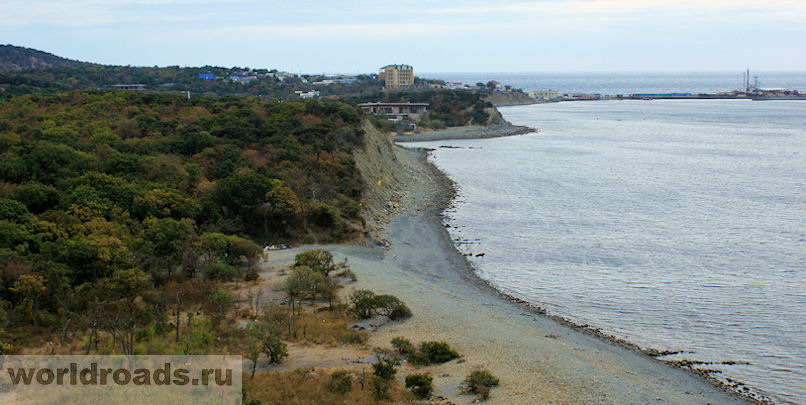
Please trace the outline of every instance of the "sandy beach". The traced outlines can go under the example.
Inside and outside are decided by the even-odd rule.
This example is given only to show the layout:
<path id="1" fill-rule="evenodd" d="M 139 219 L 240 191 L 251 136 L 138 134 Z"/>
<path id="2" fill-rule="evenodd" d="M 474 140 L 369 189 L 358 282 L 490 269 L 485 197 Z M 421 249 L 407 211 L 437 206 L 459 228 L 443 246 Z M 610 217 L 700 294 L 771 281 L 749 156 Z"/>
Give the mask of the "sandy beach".
<path id="1" fill-rule="evenodd" d="M 462 360 L 423 369 L 434 376 L 435 393 L 454 403 L 472 403 L 475 397 L 461 394 L 460 383 L 473 368 L 485 367 L 501 379 L 501 385 L 493 390 L 489 403 L 504 404 L 709 404 L 750 403 L 745 399 L 725 392 L 689 371 L 677 368 L 642 353 L 563 325 L 555 319 L 536 313 L 500 294 L 473 275 L 471 266 L 455 248 L 442 223 L 440 214 L 453 195 L 451 181 L 426 161 L 425 152 L 394 147 L 387 152 L 393 152 L 400 168 L 386 188 L 395 188 L 394 201 L 376 210 L 373 230 L 363 244 L 319 246 L 331 251 L 339 261 L 347 257 L 359 280 L 341 292 L 345 296 L 357 288 L 399 296 L 415 314 L 407 321 L 387 323 L 373 332 L 369 342 L 369 347 L 389 347 L 391 338 L 403 336 L 416 343 L 427 340 L 444 340 L 456 348 L 462 356 Z M 269 252 L 268 263 L 274 267 L 291 265 L 296 254 L 313 246 Z M 412 368 L 404 364 L 397 378 L 402 379 Z M 381 196 L 384 190 L 374 190 L 375 195 Z"/>

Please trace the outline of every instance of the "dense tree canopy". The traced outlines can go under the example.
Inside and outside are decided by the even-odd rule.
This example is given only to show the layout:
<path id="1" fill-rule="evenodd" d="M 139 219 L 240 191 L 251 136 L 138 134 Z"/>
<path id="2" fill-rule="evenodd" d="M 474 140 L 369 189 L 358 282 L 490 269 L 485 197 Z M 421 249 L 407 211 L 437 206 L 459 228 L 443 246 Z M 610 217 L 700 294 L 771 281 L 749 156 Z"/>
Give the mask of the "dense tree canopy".
<path id="1" fill-rule="evenodd" d="M 0 305 L 0 320 L 9 329 L 35 324 L 60 330 L 69 326 L 98 329 L 105 310 L 127 315 L 132 322 L 149 319 L 155 309 L 134 298 L 177 277 L 227 279 L 261 252 L 260 244 L 312 240 L 331 241 L 347 238 L 359 231 L 348 219 L 356 217 L 363 186 L 351 154 L 363 145 L 362 113 L 345 103 L 317 101 L 282 103 L 235 97 L 184 97 L 163 93 L 109 92 L 78 92 L 15 97 L 0 103 Z M 134 332 L 136 325 L 120 323 L 110 327 L 113 333 Z"/>

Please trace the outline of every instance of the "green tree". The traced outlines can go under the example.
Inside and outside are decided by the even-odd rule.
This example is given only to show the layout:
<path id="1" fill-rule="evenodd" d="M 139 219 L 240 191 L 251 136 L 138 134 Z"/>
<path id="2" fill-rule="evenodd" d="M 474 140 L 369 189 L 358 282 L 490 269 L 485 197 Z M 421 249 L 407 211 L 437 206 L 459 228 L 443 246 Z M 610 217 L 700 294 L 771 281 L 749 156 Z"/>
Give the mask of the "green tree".
<path id="1" fill-rule="evenodd" d="M 142 300 L 138 299 L 150 288 L 150 277 L 145 273 L 137 269 L 127 269 L 125 270 L 119 270 L 114 273 L 111 280 L 111 291 L 114 297 L 119 297 L 114 304 L 117 310 L 121 324 L 121 334 L 120 339 L 124 354 L 128 356 L 134 355 L 134 345 L 136 338 L 138 328 L 149 321 L 150 312 L 144 307 Z"/>
<path id="2" fill-rule="evenodd" d="M 336 265 L 334 263 L 333 256 L 329 251 L 322 249 L 315 249 L 300 253 L 295 256 L 295 260 L 294 267 L 302 266 L 306 266 L 315 271 L 319 272 L 325 276 L 328 276 L 330 272 L 336 269 Z"/>
<path id="3" fill-rule="evenodd" d="M 265 337 L 269 333 L 266 326 L 263 322 L 258 322 L 247 325 L 247 333 L 246 337 L 247 349 L 246 357 L 252 362 L 250 379 L 254 377 L 260 354 L 263 352 L 263 345 Z"/>
<path id="4" fill-rule="evenodd" d="M 251 171 L 245 171 L 233 175 L 217 182 L 214 193 L 214 199 L 226 216 L 235 215 L 239 215 L 244 218 L 248 217 L 253 209 L 259 204 L 263 203 L 263 199 L 269 191 L 271 186 L 269 179 L 261 175 Z"/>
<path id="5" fill-rule="evenodd" d="M 293 292 L 298 297 L 303 297 L 308 296 L 312 305 L 320 289 L 320 285 L 324 280 L 323 274 L 315 272 L 306 266 L 298 266 L 293 269 L 291 273 L 287 278 L 283 289 L 291 299 Z"/>
<path id="6" fill-rule="evenodd" d="M 182 250 L 186 241 L 193 232 L 193 228 L 190 222 L 186 220 L 177 220 L 170 218 L 164 218 L 158 219 L 151 217 L 143 221 L 145 229 L 142 236 L 144 240 L 149 241 L 149 248 L 163 266 L 167 267 L 169 278 L 172 273 L 172 267 L 181 262 L 182 256 Z"/>
<path id="7" fill-rule="evenodd" d="M 284 358 L 288 357 L 288 353 L 286 344 L 282 342 L 277 334 L 273 333 L 268 333 L 263 340 L 263 351 L 266 355 L 270 364 L 279 364 Z"/>
<path id="8" fill-rule="evenodd" d="M 60 201 L 60 194 L 59 190 L 52 186 L 46 185 L 39 183 L 29 183 L 21 186 L 12 193 L 12 198 L 24 204 L 28 210 L 36 214 L 43 212 L 58 205 Z"/>
<path id="9" fill-rule="evenodd" d="M 0 198 L 0 220 L 7 220 L 19 224 L 27 222 L 32 216 L 24 204 L 16 200 L 4 198 Z"/>
<path id="10" fill-rule="evenodd" d="M 222 289 L 218 289 L 211 295 L 209 297 L 207 301 L 207 313 L 212 315 L 216 325 L 217 324 L 226 318 L 227 313 L 233 304 L 233 296 L 227 291 Z"/>
<path id="11" fill-rule="evenodd" d="M 298 223 L 303 211 L 302 206 L 295 193 L 288 186 L 279 186 L 274 188 L 266 194 L 265 199 L 266 200 L 264 212 L 264 232 L 268 233 L 268 224 L 271 223 L 280 228 L 281 232 L 285 235 L 287 227 L 295 225 Z"/>

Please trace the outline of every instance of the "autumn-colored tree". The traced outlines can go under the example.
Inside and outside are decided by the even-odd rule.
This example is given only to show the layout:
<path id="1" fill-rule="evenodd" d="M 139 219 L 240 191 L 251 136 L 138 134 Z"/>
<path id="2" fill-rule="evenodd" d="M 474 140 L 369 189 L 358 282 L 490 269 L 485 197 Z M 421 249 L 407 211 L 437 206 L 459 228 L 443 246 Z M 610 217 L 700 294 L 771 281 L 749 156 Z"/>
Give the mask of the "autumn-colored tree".
<path id="1" fill-rule="evenodd" d="M 15 309 L 18 313 L 22 314 L 33 322 L 34 326 L 38 326 L 38 314 L 40 299 L 46 288 L 47 281 L 41 275 L 20 275 L 9 290 L 19 295 L 22 299 Z"/>

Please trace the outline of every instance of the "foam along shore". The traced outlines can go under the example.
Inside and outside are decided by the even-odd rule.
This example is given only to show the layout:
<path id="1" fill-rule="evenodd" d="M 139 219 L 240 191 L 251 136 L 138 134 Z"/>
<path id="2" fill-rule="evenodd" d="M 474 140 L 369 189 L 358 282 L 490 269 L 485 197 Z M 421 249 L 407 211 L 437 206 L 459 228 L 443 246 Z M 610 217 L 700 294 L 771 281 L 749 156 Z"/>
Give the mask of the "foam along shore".
<path id="1" fill-rule="evenodd" d="M 428 340 L 444 340 L 459 351 L 464 360 L 418 370 L 431 373 L 434 378 L 435 394 L 446 397 L 452 403 L 471 403 L 476 397 L 460 393 L 460 382 L 475 367 L 485 367 L 501 379 L 500 387 L 493 389 L 489 403 L 500 404 L 707 404 L 747 404 L 747 400 L 722 391 L 689 371 L 677 368 L 642 353 L 563 325 L 558 321 L 531 311 L 500 294 L 475 277 L 467 261 L 456 249 L 442 222 L 441 213 L 453 196 L 453 188 L 449 180 L 426 161 L 424 152 L 393 147 L 382 152 L 387 162 L 395 162 L 393 179 L 378 187 L 395 188 L 396 203 L 382 206 L 373 212 L 378 215 L 375 240 L 360 244 L 324 246 L 340 261 L 346 256 L 359 281 L 341 293 L 346 295 L 354 289 L 365 289 L 398 296 L 412 309 L 413 317 L 405 321 L 388 323 L 371 334 L 369 347 L 390 347 L 391 338 L 403 336 L 415 343 Z M 292 264 L 294 255 L 312 246 L 269 252 L 270 265 L 279 266 Z M 385 190 L 368 190 L 369 194 L 381 195 Z M 407 373 L 402 371 L 397 377 L 402 380 Z"/>
<path id="2" fill-rule="evenodd" d="M 463 139 L 474 139 L 502 137 L 527 134 L 528 133 L 538 132 L 536 129 L 524 126 L 519 126 L 506 122 L 487 126 L 478 126 L 474 125 L 448 128 L 447 129 L 430 132 L 406 135 L 401 135 L 393 136 L 392 140 L 396 142 L 412 142 Z"/>

